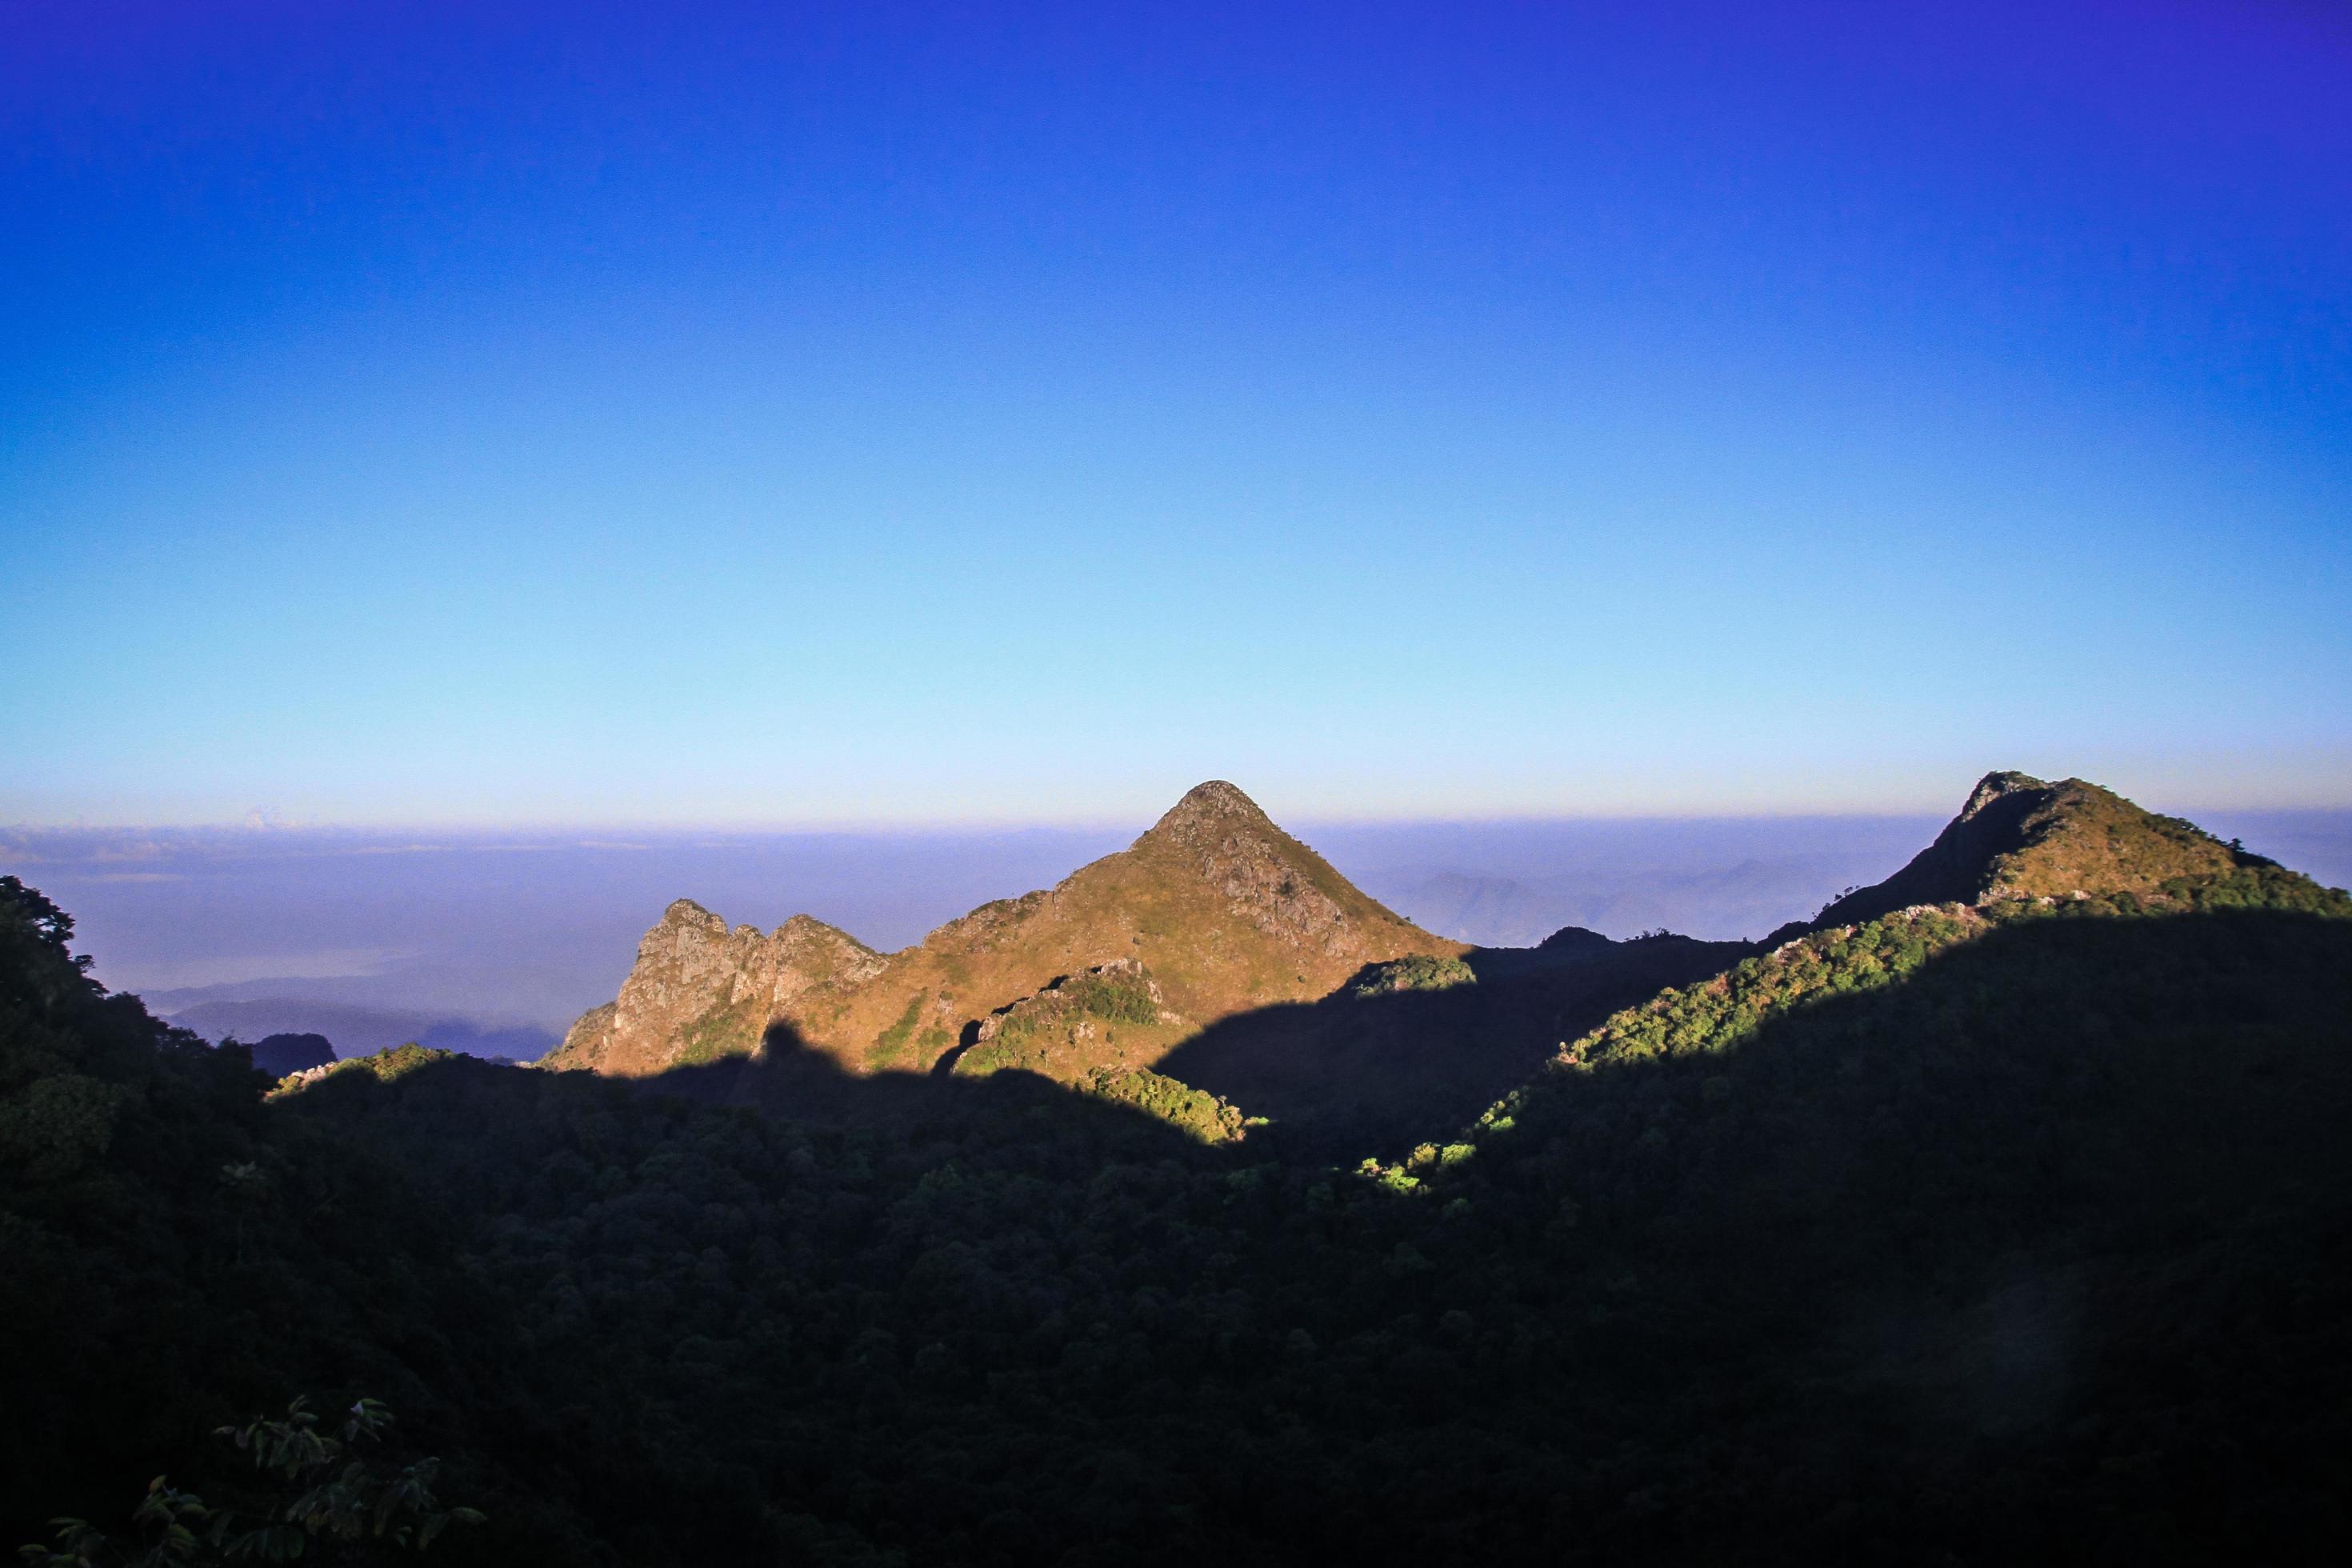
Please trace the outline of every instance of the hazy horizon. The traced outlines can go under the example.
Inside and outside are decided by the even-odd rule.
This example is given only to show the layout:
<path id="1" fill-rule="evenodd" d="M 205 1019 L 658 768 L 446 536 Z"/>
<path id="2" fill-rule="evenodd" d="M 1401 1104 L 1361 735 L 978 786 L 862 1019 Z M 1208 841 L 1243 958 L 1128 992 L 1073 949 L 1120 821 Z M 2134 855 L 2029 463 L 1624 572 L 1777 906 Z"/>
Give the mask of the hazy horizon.
<path id="1" fill-rule="evenodd" d="M 617 991 L 643 932 L 674 898 L 691 898 L 734 923 L 771 929 L 793 913 L 810 912 L 887 952 L 985 901 L 1050 885 L 1083 863 L 1126 847 L 1150 817 L 1123 824 L 903 832 L 646 833 L 635 843 L 567 834 L 444 835 L 438 844 L 354 828 L 0 830 L 0 872 L 16 873 L 68 910 L 102 984 L 144 994 L 157 1010 L 214 1038 L 294 1030 L 324 1033 L 346 1055 L 410 1039 L 527 1059 L 549 1047 L 574 1016 Z M 1570 923 L 1622 938 L 1660 927 L 1707 938 L 1753 938 L 1812 910 L 1848 885 L 1882 879 L 1923 847 L 1949 816 L 1936 814 L 1285 824 L 1373 896 L 1439 933 L 1489 945 L 1524 945 Z M 2204 812 L 2194 820 L 2334 885 L 2352 883 L 2352 811 Z"/>
<path id="2" fill-rule="evenodd" d="M 1087 832 L 1146 826 L 1205 774 L 1184 783 L 1144 785 L 1129 792 L 1140 805 L 1085 812 L 1055 807 L 1062 793 L 1045 785 L 1033 792 L 1027 810 L 1001 814 L 824 816 L 782 811 L 740 817 L 696 813 L 689 801 L 669 815 L 584 817 L 457 815 L 441 817 L 292 816 L 262 804 L 226 816 L 126 818 L 23 816 L 0 822 L 0 835 L 90 834 L 224 836 L 258 843 L 269 837 L 442 836 L 465 840 L 583 836 L 583 840 L 757 835 L 911 837 L 986 833 Z M 2162 769 L 2144 769 L 2123 775 L 2006 763 L 1997 770 L 1940 772 L 1898 797 L 1859 805 L 1831 792 L 1775 805 L 1712 809 L 1636 794 L 1632 784 L 1612 779 L 1596 785 L 1590 775 L 1553 793 L 1566 798 L 1622 795 L 1626 805 L 1475 810 L 1420 791 L 1402 809 L 1317 811 L 1297 791 L 1272 794 L 1228 776 L 1278 821 L 1339 828 L 1456 825 L 1513 826 L 1568 822 L 1757 821 L 1948 816 L 1969 784 L 1991 771 L 2016 771 L 2051 779 L 2081 778 L 2124 795 L 2152 810 L 2200 821 L 2201 814 L 2352 811 L 2352 783 L 2304 798 L 2283 799 L 2257 789 L 2183 795 Z"/>

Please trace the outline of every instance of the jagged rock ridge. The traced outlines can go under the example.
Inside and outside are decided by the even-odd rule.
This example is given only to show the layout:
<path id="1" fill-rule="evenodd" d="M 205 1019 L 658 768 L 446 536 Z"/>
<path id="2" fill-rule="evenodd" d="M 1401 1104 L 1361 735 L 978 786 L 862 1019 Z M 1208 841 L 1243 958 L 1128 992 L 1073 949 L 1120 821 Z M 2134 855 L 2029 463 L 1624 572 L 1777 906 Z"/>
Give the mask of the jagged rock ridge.
<path id="1" fill-rule="evenodd" d="M 772 1019 L 789 1016 L 795 1005 L 853 991 L 884 971 L 884 959 L 844 931 L 806 915 L 795 915 L 765 937 L 751 925 L 734 927 L 688 899 L 674 901 L 640 943 L 635 963 L 616 1000 L 584 1014 L 543 1065 L 632 1076 L 710 1061 L 751 1048 Z"/>

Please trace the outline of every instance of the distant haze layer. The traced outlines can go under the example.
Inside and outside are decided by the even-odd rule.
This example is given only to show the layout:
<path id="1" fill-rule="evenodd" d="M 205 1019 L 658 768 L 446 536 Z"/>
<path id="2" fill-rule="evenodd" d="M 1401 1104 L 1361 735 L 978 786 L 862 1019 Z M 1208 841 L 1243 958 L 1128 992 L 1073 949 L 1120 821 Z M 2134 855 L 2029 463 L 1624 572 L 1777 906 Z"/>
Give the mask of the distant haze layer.
<path id="1" fill-rule="evenodd" d="M 795 912 L 812 912 L 887 951 L 983 902 L 1045 886 L 1132 839 L 1133 830 L 1097 827 L 879 834 L 394 837 L 320 830 L 39 830 L 0 835 L 0 868 L 40 888 L 77 917 L 77 948 L 94 956 L 98 977 L 211 1037 L 317 1031 L 346 1056 L 411 1039 L 525 1060 L 551 1046 L 579 1012 L 611 996 L 629 969 L 638 940 L 673 898 L 690 897 L 732 921 L 771 928 Z M 1525 945 L 1571 923 L 1622 937 L 1661 927 L 1706 938 L 1756 937 L 1902 865 L 1942 824 L 1933 816 L 1811 817 L 1300 825 L 1300 834 L 1369 893 L 1434 931 L 1486 945 Z M 2192 813 L 2202 825 L 2336 887 L 2352 881 L 2352 811 Z"/>

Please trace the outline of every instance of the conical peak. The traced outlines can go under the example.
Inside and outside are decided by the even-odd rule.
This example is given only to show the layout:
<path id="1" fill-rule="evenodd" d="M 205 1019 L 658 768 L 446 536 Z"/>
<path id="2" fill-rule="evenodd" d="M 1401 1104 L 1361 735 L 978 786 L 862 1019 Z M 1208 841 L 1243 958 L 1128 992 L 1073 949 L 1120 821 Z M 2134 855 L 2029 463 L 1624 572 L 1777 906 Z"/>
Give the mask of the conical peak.
<path id="1" fill-rule="evenodd" d="M 1147 837 L 1187 838 L 1205 830 L 1219 831 L 1244 828 L 1263 830 L 1274 827 L 1271 819 L 1239 787 L 1223 780 L 1212 780 L 1194 786 L 1159 820 Z"/>
<path id="2" fill-rule="evenodd" d="M 1172 811 L 1202 813 L 1239 814 L 1261 820 L 1265 820 L 1264 812 L 1236 785 L 1223 780 L 1210 780 L 1196 785 L 1181 797 Z"/>

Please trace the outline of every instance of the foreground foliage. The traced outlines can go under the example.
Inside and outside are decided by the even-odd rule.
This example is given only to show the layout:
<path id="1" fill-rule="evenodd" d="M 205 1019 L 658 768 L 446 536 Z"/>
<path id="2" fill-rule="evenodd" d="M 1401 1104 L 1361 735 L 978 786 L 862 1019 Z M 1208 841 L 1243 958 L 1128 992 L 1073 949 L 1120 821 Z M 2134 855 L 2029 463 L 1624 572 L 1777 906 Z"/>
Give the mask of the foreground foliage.
<path id="1" fill-rule="evenodd" d="M 451 1523 L 480 1524 L 484 1516 L 469 1507 L 441 1508 L 435 1491 L 440 1463 L 433 1457 L 412 1460 L 396 1471 L 376 1468 L 356 1453 L 360 1445 L 380 1443 L 392 1423 L 392 1414 L 382 1403 L 362 1397 L 345 1413 L 338 1432 L 322 1430 L 306 1398 L 297 1397 L 283 1418 L 258 1417 L 243 1426 L 221 1427 L 215 1435 L 247 1453 L 276 1494 L 245 1507 L 215 1507 L 156 1477 L 131 1517 L 138 1541 L 121 1543 L 84 1519 L 54 1519 L 56 1546 L 26 1545 L 19 1554 L 33 1568 L 153 1568 L 245 1561 L 279 1563 L 308 1559 L 356 1563 L 429 1547 Z"/>

